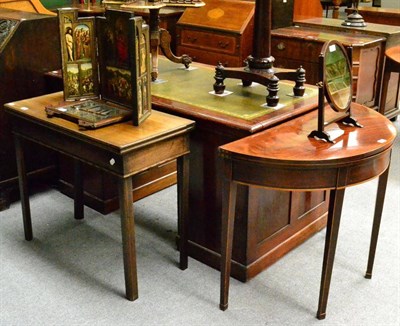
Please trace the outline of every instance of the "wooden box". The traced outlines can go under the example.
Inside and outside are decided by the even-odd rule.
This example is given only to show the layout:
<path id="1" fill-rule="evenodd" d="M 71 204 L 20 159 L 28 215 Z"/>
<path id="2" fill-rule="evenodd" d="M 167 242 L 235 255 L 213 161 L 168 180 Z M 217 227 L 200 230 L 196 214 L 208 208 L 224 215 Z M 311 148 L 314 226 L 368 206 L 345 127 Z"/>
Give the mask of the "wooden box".
<path id="1" fill-rule="evenodd" d="M 46 93 L 46 85 L 44 73 L 61 67 L 60 58 L 60 44 L 58 31 L 58 24 L 57 17 L 48 15 L 0 8 L 0 108 L 6 103 L 31 97 L 42 95 Z M 0 115 L 0 210 L 8 205 L 10 196 L 17 194 L 17 173 L 15 164 L 10 164 L 14 156 L 14 146 L 9 126 L 1 108 Z M 52 177 L 55 171 L 55 160 L 52 154 L 38 146 L 33 146 L 25 153 L 29 158 L 27 165 L 30 179 L 38 178 L 40 179 Z"/>
<path id="2" fill-rule="evenodd" d="M 199 8 L 187 8 L 178 22 L 176 31 L 177 35 L 177 55 L 187 54 L 195 61 L 215 65 L 220 61 L 225 67 L 239 67 L 244 65 L 243 61 L 251 54 L 253 41 L 254 11 L 254 2 L 222 0 L 206 0 L 206 6 Z"/>
<path id="3" fill-rule="evenodd" d="M 358 103 L 374 108 L 378 105 L 379 93 L 379 83 L 382 66 L 382 59 L 385 37 L 361 34 L 355 35 L 343 32 L 323 31 L 314 28 L 300 27 L 287 27 L 278 29 L 272 30 L 271 49 L 272 54 L 275 58 L 275 66 L 295 69 L 301 65 L 306 69 L 306 82 L 309 84 L 316 84 L 319 80 L 319 57 L 323 44 L 330 40 L 337 40 L 343 44 L 346 48 L 352 47 L 353 89 L 353 100 Z"/>

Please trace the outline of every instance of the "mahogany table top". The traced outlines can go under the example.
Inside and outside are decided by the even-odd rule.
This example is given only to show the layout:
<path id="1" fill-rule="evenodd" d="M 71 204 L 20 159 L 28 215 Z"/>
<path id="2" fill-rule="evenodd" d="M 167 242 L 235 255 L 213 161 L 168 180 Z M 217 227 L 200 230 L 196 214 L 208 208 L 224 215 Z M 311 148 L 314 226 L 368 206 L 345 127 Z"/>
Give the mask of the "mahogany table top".
<path id="1" fill-rule="evenodd" d="M 386 170 L 390 161 L 391 148 L 396 135 L 395 126 L 385 117 L 376 111 L 353 102 L 352 107 L 352 116 L 358 120 L 364 127 L 360 128 L 344 125 L 340 123 L 332 123 L 325 128 L 336 142 L 333 144 L 307 137 L 311 132 L 317 128 L 317 110 L 278 126 L 220 147 L 220 155 L 233 162 L 232 178 L 239 182 L 277 189 L 288 190 L 308 190 L 342 188 L 364 182 L 381 174 Z M 346 171 L 339 179 L 338 175 L 341 168 Z"/>
<path id="2" fill-rule="evenodd" d="M 400 45 L 393 47 L 385 51 L 385 55 L 391 59 L 391 60 L 400 64 Z"/>
<path id="3" fill-rule="evenodd" d="M 121 152 L 135 147 L 139 147 L 150 141 L 155 141 L 158 137 L 164 137 L 169 133 L 175 133 L 187 129 L 188 125 L 193 125 L 192 121 L 153 110 L 149 118 L 138 127 L 134 126 L 131 121 L 122 122 L 102 128 L 91 130 L 80 130 L 78 124 L 61 118 L 54 117 L 48 118 L 45 111 L 45 106 L 54 105 L 63 101 L 63 93 L 59 92 L 6 104 L 5 106 L 6 110 L 15 115 L 31 120 L 55 130 L 63 130 L 68 133 L 71 137 L 86 141 L 95 143 L 116 151 Z"/>
<path id="4" fill-rule="evenodd" d="M 272 35 L 277 36 L 291 38 L 295 37 L 303 39 L 307 41 L 325 42 L 334 39 L 345 45 L 356 47 L 359 46 L 363 47 L 363 46 L 371 44 L 385 40 L 385 38 L 373 35 L 361 34 L 354 34 L 346 32 L 342 32 L 319 29 L 308 27 L 303 27 L 289 26 L 291 27 L 286 27 L 272 30 Z"/>
<path id="5" fill-rule="evenodd" d="M 343 21 L 342 19 L 324 18 L 312 18 L 294 21 L 295 25 L 303 26 L 318 27 L 326 28 L 327 29 L 340 30 L 348 32 L 370 34 L 378 35 L 387 37 L 391 36 L 400 35 L 400 27 L 398 26 L 379 24 L 373 23 L 369 23 L 364 27 L 350 27 L 342 25 Z"/>
<path id="6" fill-rule="evenodd" d="M 334 165 L 346 161 L 372 155 L 377 152 L 391 146 L 396 136 L 396 128 L 389 120 L 376 111 L 352 102 L 352 115 L 365 127 L 361 128 L 347 126 L 337 123 L 332 123 L 325 128 L 336 142 L 333 144 L 307 137 L 317 126 L 317 110 L 275 127 L 228 144 L 221 147 L 221 151 L 226 155 L 242 156 L 254 160 L 273 161 L 278 164 L 303 165 L 317 165 L 323 162 Z"/>

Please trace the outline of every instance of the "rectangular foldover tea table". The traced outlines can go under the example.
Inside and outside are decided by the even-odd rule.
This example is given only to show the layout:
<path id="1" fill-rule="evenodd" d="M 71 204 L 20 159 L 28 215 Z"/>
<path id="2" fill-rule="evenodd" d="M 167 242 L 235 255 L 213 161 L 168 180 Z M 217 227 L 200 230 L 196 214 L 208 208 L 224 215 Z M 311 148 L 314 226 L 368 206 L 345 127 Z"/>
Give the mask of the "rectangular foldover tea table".
<path id="1" fill-rule="evenodd" d="M 6 104 L 5 109 L 10 118 L 15 139 L 19 180 L 25 235 L 26 240 L 31 240 L 33 236 L 23 149 L 23 142 L 28 141 L 38 143 L 69 156 L 74 159 L 75 170 L 75 219 L 83 218 L 83 212 L 81 164 L 85 163 L 118 177 L 118 182 L 126 292 L 126 297 L 132 301 L 138 298 L 135 241 L 135 229 L 132 200 L 132 182 L 131 177 L 150 168 L 159 166 L 176 159 L 178 164 L 178 215 L 181 241 L 180 264 L 181 269 L 187 268 L 186 236 L 188 176 L 189 132 L 193 127 L 195 122 L 155 111 L 142 125 L 136 127 L 130 122 L 125 122 L 94 130 L 81 131 L 77 124 L 57 117 L 47 118 L 44 108 L 48 105 L 56 104 L 62 100 L 62 92 Z"/>

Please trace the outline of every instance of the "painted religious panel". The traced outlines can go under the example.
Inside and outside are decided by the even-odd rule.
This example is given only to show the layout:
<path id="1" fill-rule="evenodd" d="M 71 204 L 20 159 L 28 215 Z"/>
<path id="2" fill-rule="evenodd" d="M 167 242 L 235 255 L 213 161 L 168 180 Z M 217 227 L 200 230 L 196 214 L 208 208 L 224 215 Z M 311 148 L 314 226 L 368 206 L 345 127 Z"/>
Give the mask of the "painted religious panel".
<path id="1" fill-rule="evenodd" d="M 97 62 L 96 47 L 95 18 L 77 18 L 77 10 L 59 10 L 60 33 L 62 57 L 64 90 L 64 96 L 65 100 L 69 100 L 90 98 L 94 98 L 98 97 L 98 83 Z"/>
<path id="2" fill-rule="evenodd" d="M 64 89 L 64 98 L 67 102 L 72 101 L 80 103 L 63 103 L 56 107 L 46 107 L 47 116 L 57 115 L 70 120 L 77 121 L 80 126 L 87 128 L 95 128 L 131 118 L 134 125 L 138 125 L 146 119 L 151 113 L 149 29 L 141 17 L 134 17 L 134 13 L 117 10 L 106 10 L 104 17 L 78 18 L 76 9 L 60 9 L 59 13 Z M 86 104 L 80 100 L 91 100 Z"/>
<path id="3" fill-rule="evenodd" d="M 133 111 L 133 121 L 134 125 L 139 125 L 151 112 L 150 86 L 149 33 L 148 27 L 141 17 L 134 17 L 134 13 L 115 10 L 107 10 L 104 18 L 98 17 L 99 53 L 99 67 L 101 83 L 101 90 L 102 98 L 111 101 L 127 106 L 131 107 Z"/>

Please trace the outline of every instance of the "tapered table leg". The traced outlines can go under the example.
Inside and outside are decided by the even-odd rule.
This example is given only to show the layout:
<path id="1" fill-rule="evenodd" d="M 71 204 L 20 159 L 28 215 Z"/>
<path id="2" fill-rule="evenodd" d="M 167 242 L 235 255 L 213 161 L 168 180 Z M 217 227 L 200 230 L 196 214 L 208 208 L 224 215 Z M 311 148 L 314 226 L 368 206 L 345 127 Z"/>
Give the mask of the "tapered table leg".
<path id="1" fill-rule="evenodd" d="M 20 192 L 20 198 L 22 206 L 22 210 L 23 218 L 24 229 L 25 239 L 29 241 L 33 239 L 33 235 L 31 217 L 29 198 L 28 185 L 23 148 L 22 141 L 20 137 L 16 136 L 14 138 L 15 142 L 16 154 L 17 165 L 19 186 Z"/>
<path id="2" fill-rule="evenodd" d="M 371 279 L 376 249 L 378 238 L 383 208 L 388 178 L 389 170 L 389 166 L 386 171 L 379 177 L 378 188 L 376 198 L 376 202 L 374 214 L 373 226 L 372 230 L 370 246 L 368 262 L 367 269 L 365 276 L 366 279 Z"/>
<path id="3" fill-rule="evenodd" d="M 222 191 L 222 209 L 221 232 L 221 269 L 220 292 L 220 309 L 224 311 L 228 308 L 229 285 L 230 279 L 231 262 L 233 238 L 234 225 L 236 202 L 237 188 L 237 184 L 231 180 L 231 164 L 224 162 L 224 172 L 228 178 L 223 178 Z"/>
<path id="4" fill-rule="evenodd" d="M 178 188 L 178 231 L 180 238 L 179 246 L 180 252 L 180 260 L 179 265 L 181 270 L 187 269 L 188 265 L 188 213 L 189 179 L 189 155 L 184 155 L 177 159 Z"/>
<path id="5" fill-rule="evenodd" d="M 133 204 L 132 191 L 132 181 L 130 177 L 128 178 L 120 178 L 118 182 L 121 224 L 122 238 L 123 249 L 124 271 L 125 276 L 126 298 L 131 301 L 137 300 L 138 296 L 137 272 L 136 261 L 135 233 L 135 229 Z"/>
<path id="6" fill-rule="evenodd" d="M 74 215 L 75 219 L 83 219 L 84 217 L 83 191 L 82 165 L 81 161 L 74 159 Z"/>
<path id="7" fill-rule="evenodd" d="M 344 188 L 342 189 L 335 189 L 331 190 L 330 195 L 327 226 L 325 244 L 323 263 L 321 280 L 319 302 L 317 314 L 317 319 L 324 319 L 326 316 L 326 310 L 330 286 L 331 279 L 334 260 L 337 242 L 344 196 L 345 190 Z"/>

